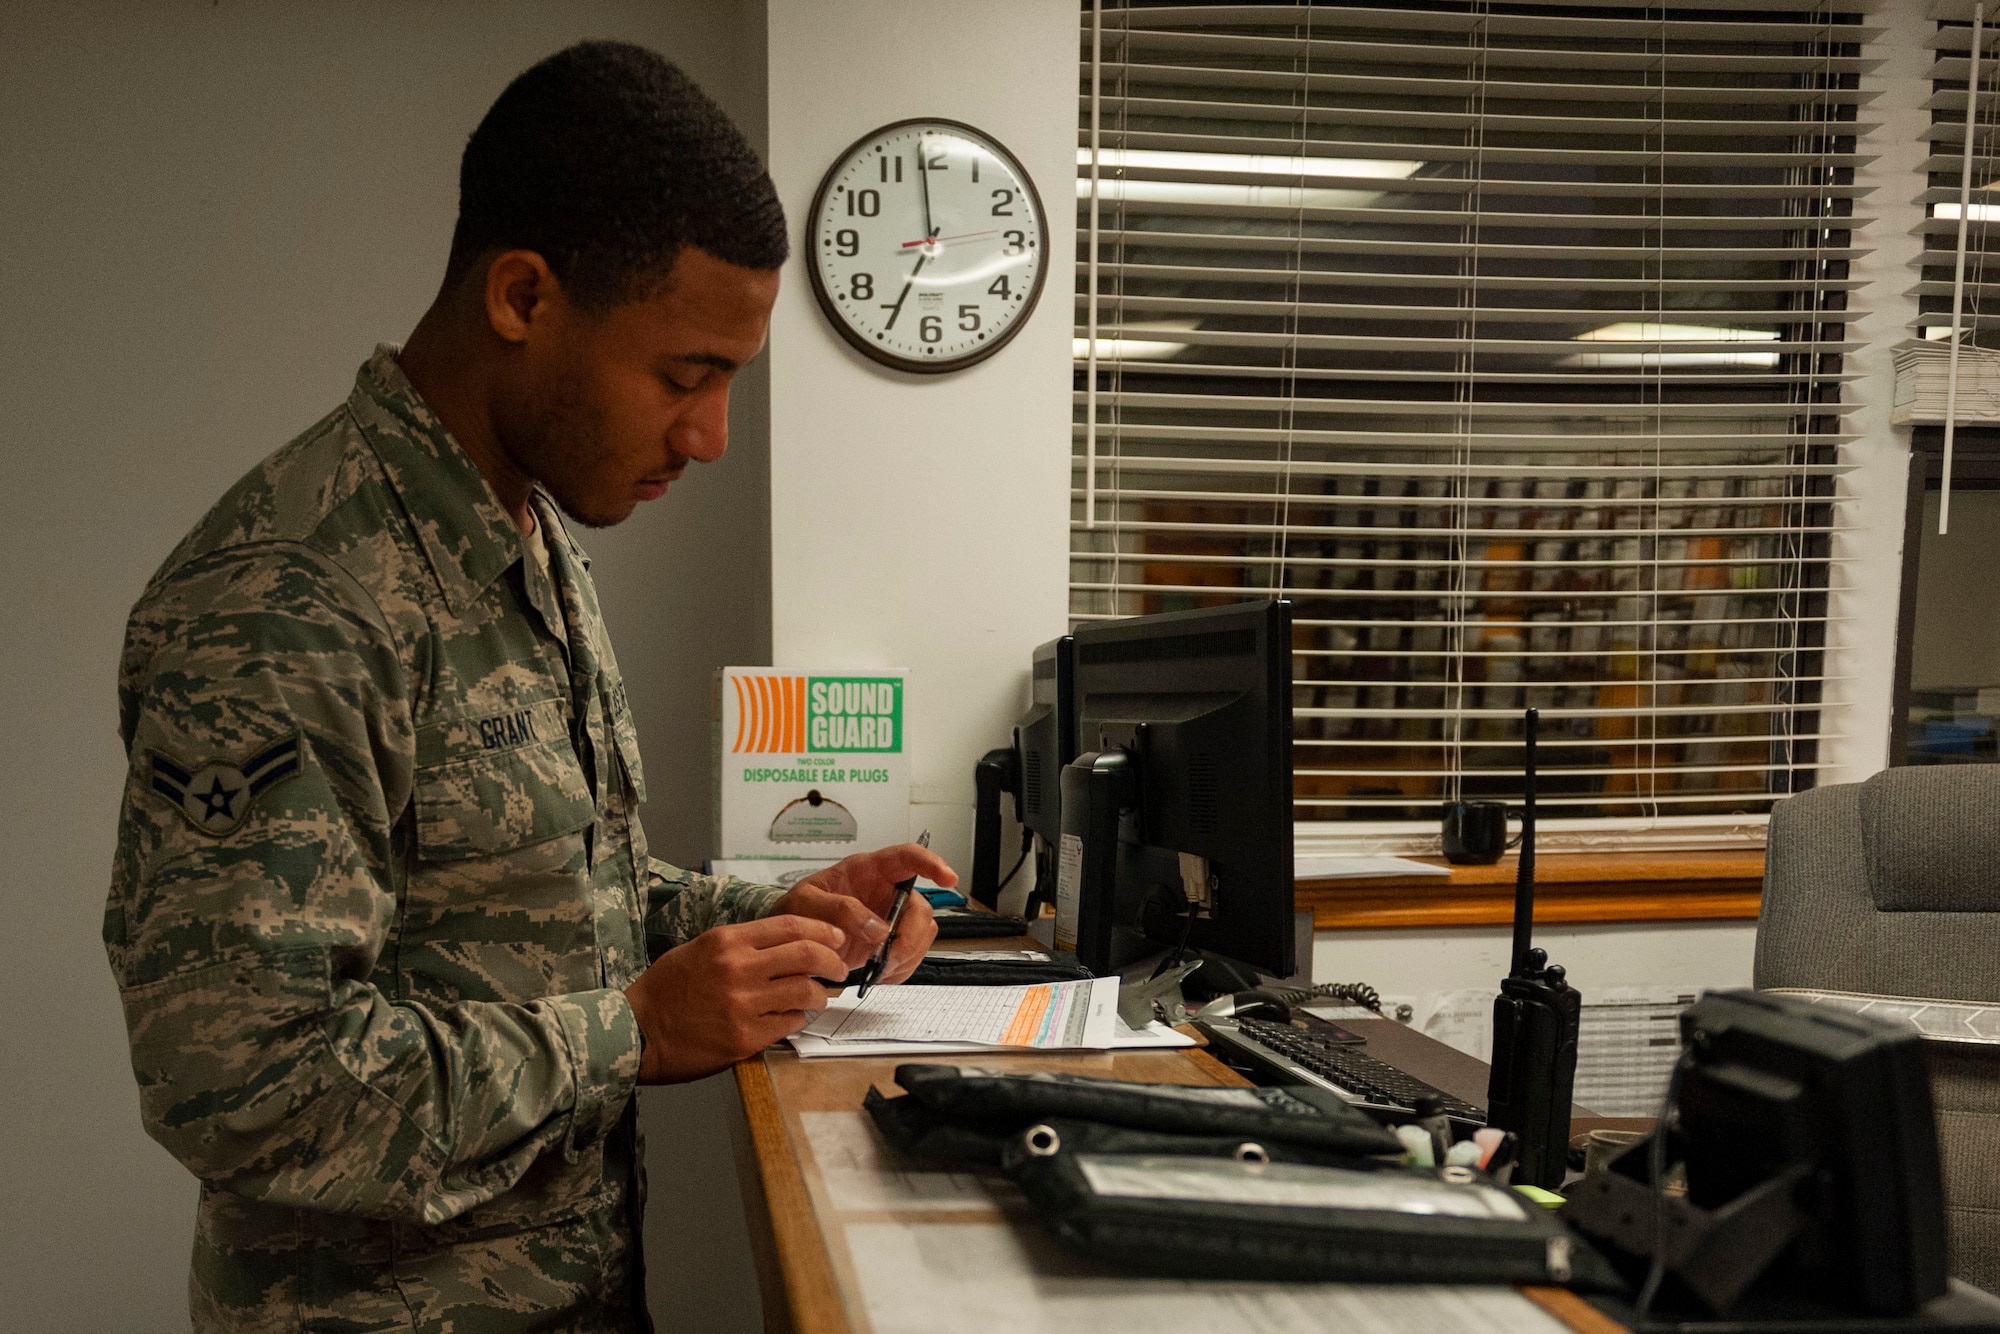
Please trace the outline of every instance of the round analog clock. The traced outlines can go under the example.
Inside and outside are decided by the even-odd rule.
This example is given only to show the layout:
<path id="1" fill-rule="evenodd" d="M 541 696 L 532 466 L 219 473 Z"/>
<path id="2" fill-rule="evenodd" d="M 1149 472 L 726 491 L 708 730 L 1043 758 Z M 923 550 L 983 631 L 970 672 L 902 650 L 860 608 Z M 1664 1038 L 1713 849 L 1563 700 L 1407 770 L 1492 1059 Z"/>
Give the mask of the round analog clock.
<path id="1" fill-rule="evenodd" d="M 961 369 L 993 354 L 1017 332 L 1035 306 L 1049 263 L 1046 220 L 1039 197 L 1022 166 L 1003 146 L 972 126 L 941 119 L 914 119 L 886 125 L 856 142 L 837 159 L 820 184 L 810 215 L 811 278 L 815 295 L 827 318 L 850 343 L 878 362 L 906 371 L 931 373 Z"/>

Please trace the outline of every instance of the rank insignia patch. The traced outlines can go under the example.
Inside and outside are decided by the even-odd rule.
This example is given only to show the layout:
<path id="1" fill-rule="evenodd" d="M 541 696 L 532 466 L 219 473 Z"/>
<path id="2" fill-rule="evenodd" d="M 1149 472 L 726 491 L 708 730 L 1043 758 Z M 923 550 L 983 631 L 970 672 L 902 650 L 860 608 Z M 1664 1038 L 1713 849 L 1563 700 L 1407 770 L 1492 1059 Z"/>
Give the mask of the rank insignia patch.
<path id="1" fill-rule="evenodd" d="M 255 800 L 271 787 L 300 771 L 300 742 L 296 733 L 266 747 L 239 766 L 213 761 L 191 771 L 156 751 L 151 756 L 152 788 L 177 806 L 196 829 L 214 836 L 226 835 L 242 824 Z"/>

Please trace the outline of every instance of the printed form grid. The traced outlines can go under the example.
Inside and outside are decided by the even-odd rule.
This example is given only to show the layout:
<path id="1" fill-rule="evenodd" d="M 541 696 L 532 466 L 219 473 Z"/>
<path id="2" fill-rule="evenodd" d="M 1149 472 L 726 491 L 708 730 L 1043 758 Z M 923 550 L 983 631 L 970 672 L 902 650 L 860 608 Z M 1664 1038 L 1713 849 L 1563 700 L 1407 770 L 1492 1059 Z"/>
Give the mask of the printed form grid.
<path id="1" fill-rule="evenodd" d="M 878 988 L 826 1030 L 813 1026 L 819 1035 L 836 1041 L 963 1041 L 994 1045 L 1033 1047 L 1069 1047 L 1083 1041 L 1089 982 L 1068 982 L 1021 987 L 943 987 L 909 986 Z"/>

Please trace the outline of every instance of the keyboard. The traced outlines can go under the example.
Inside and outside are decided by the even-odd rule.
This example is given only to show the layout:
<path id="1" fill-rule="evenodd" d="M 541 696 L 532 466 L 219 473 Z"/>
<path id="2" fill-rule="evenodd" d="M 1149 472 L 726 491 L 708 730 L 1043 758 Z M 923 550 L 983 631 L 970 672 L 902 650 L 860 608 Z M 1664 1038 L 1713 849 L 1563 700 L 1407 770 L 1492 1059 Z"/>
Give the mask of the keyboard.
<path id="1" fill-rule="evenodd" d="M 1272 1020 L 1232 1019 L 1199 1020 L 1199 1024 L 1223 1050 L 1219 1055 L 1247 1057 L 1252 1065 L 1283 1080 L 1329 1088 L 1354 1103 L 1408 1115 L 1421 1097 L 1437 1098 L 1447 1118 L 1475 1126 L 1486 1124 L 1486 1110 L 1449 1094 L 1370 1055 L 1341 1039 L 1341 1029 L 1324 1034 Z"/>

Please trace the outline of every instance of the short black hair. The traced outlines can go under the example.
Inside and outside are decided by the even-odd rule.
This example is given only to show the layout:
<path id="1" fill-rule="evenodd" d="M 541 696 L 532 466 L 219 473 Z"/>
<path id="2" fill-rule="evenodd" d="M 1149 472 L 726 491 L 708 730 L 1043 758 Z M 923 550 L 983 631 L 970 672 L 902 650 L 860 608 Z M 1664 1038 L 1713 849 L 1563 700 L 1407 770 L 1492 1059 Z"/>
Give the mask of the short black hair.
<path id="1" fill-rule="evenodd" d="M 727 114 L 681 70 L 655 52 L 625 42 L 594 41 L 575 44 L 539 62 L 510 82 L 476 128 L 461 158 L 459 211 L 444 282 L 453 287 L 480 256 L 501 249 L 529 249 L 543 256 L 573 302 L 593 314 L 651 294 L 666 277 L 683 247 L 692 246 L 728 263 L 759 270 L 778 269 L 789 254 L 784 215 L 772 182 L 755 152 Z"/>

